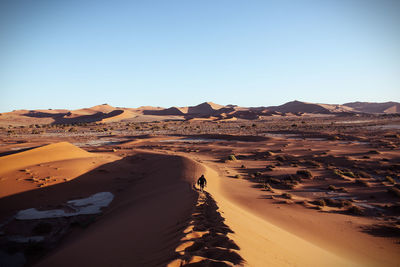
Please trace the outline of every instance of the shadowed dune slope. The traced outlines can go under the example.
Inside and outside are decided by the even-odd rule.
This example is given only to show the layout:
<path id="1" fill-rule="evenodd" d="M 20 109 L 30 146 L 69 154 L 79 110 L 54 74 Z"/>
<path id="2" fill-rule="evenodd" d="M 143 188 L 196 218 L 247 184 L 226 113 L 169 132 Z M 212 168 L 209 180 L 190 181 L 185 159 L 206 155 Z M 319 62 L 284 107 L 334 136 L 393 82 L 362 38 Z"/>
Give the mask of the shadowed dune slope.
<path id="1" fill-rule="evenodd" d="M 141 153 L 101 167 L 109 172 L 103 174 L 102 180 L 110 181 L 105 183 L 106 188 L 111 188 L 123 179 L 123 173 L 130 168 L 133 172 L 130 183 L 128 177 L 125 183 L 116 193 L 115 199 L 102 218 L 79 235 L 72 236 L 66 240 L 62 246 L 35 266 L 164 266 L 176 257 L 175 249 L 183 235 L 182 231 L 188 224 L 197 199 L 197 194 L 192 188 L 192 181 L 204 170 L 201 166 L 191 160 L 177 156 L 169 156 L 158 154 Z M 85 176 L 72 182 L 81 192 L 83 187 L 90 188 L 90 184 L 98 184 L 95 178 Z M 115 175 L 119 175 L 120 179 L 115 180 Z M 67 184 L 63 186 L 73 186 Z"/>

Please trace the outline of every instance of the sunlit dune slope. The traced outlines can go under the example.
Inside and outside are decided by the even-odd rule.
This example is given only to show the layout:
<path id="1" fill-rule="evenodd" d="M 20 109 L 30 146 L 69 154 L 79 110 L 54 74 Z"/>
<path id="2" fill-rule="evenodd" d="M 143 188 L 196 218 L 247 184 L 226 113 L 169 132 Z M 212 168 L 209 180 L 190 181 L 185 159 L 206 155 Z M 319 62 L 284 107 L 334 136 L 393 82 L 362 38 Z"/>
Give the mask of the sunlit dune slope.
<path id="1" fill-rule="evenodd" d="M 57 143 L 48 145 L 23 152 L 2 157 L 0 157 L 0 174 L 28 166 L 52 161 L 64 160 L 76 158 L 92 157 L 97 155 L 88 152 L 73 145 L 67 142 L 61 142 Z"/>
<path id="2" fill-rule="evenodd" d="M 30 190 L 70 181 L 95 168 L 106 163 L 120 159 L 118 156 L 112 155 L 90 153 L 67 142 L 61 142 L 52 144 L 22 152 L 2 157 L 0 157 L 0 198 L 23 192 Z"/>
<path id="3" fill-rule="evenodd" d="M 121 113 L 117 115 L 109 117 L 110 118 L 105 118 L 101 120 L 101 123 L 106 123 L 118 121 L 126 119 L 129 119 L 137 116 L 139 115 L 129 110 L 121 110 Z"/>

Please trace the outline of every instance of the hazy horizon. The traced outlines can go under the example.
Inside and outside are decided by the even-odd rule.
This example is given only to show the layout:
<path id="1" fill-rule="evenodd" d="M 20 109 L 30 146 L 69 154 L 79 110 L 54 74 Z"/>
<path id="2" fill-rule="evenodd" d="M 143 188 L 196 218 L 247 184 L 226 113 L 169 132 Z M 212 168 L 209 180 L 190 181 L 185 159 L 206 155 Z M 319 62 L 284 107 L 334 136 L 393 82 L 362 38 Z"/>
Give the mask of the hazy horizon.
<path id="1" fill-rule="evenodd" d="M 75 109 L 107 103 L 121 107 L 137 107 L 145 105 L 166 107 L 177 106 L 191 106 L 208 101 L 224 105 L 233 104 L 246 107 L 279 105 L 294 100 L 317 103 L 338 104 L 357 101 L 374 102 L 400 101 L 400 2 L 387 0 L 378 2 L 356 0 L 343 2 L 333 1 L 217 1 L 152 1 L 80 1 L 58 2 L 41 0 L 37 1 L 1 1 L 0 9 L 0 113 L 21 109 Z"/>

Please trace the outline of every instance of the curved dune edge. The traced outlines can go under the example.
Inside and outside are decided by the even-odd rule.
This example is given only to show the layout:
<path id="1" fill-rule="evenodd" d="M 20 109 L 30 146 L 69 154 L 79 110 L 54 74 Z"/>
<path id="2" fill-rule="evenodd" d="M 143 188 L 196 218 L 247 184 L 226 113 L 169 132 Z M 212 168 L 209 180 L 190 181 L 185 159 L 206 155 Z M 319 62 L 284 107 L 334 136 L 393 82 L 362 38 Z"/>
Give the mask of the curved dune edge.
<path id="1" fill-rule="evenodd" d="M 358 266 L 358 264 L 348 259 L 340 257 L 292 234 L 264 220 L 249 212 L 228 200 L 220 189 L 220 178 L 216 172 L 208 167 L 206 167 L 206 176 L 208 179 L 208 185 L 207 189 L 217 202 L 222 211 L 227 224 L 235 233 L 229 235 L 238 245 L 240 249 L 239 253 L 246 261 L 245 265 L 252 266 Z"/>
<path id="2" fill-rule="evenodd" d="M 80 158 L 95 157 L 99 155 L 97 155 L 86 151 L 67 142 L 61 142 L 47 145 L 22 152 L 6 156 L 0 157 L 0 174 L 10 171 L 41 163 Z"/>
<path id="3" fill-rule="evenodd" d="M 117 155 L 90 153 L 68 142 L 59 142 L 32 149 L 14 154 L 0 157 L 0 177 L 1 181 L 0 192 L 0 198 L 27 191 L 56 184 L 70 181 L 104 164 L 120 159 Z"/>
<path id="4" fill-rule="evenodd" d="M 100 122 L 101 123 L 106 123 L 118 121 L 135 117 L 136 116 L 138 116 L 139 115 L 131 111 L 127 110 L 122 110 L 122 113 L 111 117 L 102 119 Z"/>

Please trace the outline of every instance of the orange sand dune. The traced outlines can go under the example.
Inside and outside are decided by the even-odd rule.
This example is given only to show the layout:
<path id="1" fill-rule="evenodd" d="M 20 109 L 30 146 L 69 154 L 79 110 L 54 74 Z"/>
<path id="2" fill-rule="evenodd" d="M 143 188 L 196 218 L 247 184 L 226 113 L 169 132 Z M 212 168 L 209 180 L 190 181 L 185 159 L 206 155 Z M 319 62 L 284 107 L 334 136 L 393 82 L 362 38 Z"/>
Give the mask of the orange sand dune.
<path id="1" fill-rule="evenodd" d="M 326 217 L 320 214 L 316 214 L 311 211 L 305 211 L 300 207 L 287 208 L 275 211 L 276 206 L 267 205 L 257 189 L 250 187 L 247 181 L 220 177 L 218 173 L 207 166 L 207 174 L 209 185 L 207 189 L 213 196 L 223 212 L 227 223 L 235 232 L 232 237 L 241 249 L 239 253 L 247 262 L 248 266 L 396 266 L 400 261 L 397 246 L 390 246 L 386 240 L 381 240 L 361 233 L 356 229 L 352 229 L 348 222 L 343 222 L 339 215 L 330 215 Z M 287 210 L 287 218 L 283 219 L 281 214 Z"/>
<path id="2" fill-rule="evenodd" d="M 94 114 L 98 112 L 108 113 L 113 111 L 117 108 L 111 106 L 107 104 L 102 104 L 104 105 L 99 105 L 88 108 L 80 109 L 72 111 L 72 113 L 74 113 L 84 115 L 89 115 Z"/>
<path id="3" fill-rule="evenodd" d="M 47 162 L 77 158 L 92 157 L 97 155 L 90 153 L 71 144 L 67 142 L 61 142 L 57 143 L 48 145 L 30 150 L 6 156 L 0 158 L 0 174 L 6 173 L 6 172 L 19 169 L 24 167 L 42 163 Z"/>
<path id="4" fill-rule="evenodd" d="M 207 175 L 209 183 L 207 190 L 215 197 L 218 204 L 223 212 L 227 222 L 235 233 L 232 237 L 241 249 L 239 253 L 247 262 L 247 266 L 354 266 L 357 265 L 350 260 L 336 255 L 292 234 L 277 226 L 259 217 L 250 211 L 231 201 L 224 190 L 221 186 L 221 181 L 217 173 L 211 169 L 207 167 Z"/>
<path id="5" fill-rule="evenodd" d="M 103 119 L 99 122 L 103 123 L 107 123 L 111 122 L 120 121 L 126 119 L 134 118 L 134 117 L 138 116 L 138 114 L 133 112 L 134 111 L 127 110 L 123 110 L 121 114 L 118 114 L 118 115 Z"/>
<path id="6" fill-rule="evenodd" d="M 14 194 L 55 184 L 69 181 L 103 164 L 119 159 L 119 157 L 112 155 L 106 155 L 90 153 L 67 142 L 61 142 L 48 145 L 18 153 L 6 156 L 0 157 L 0 198 Z"/>

